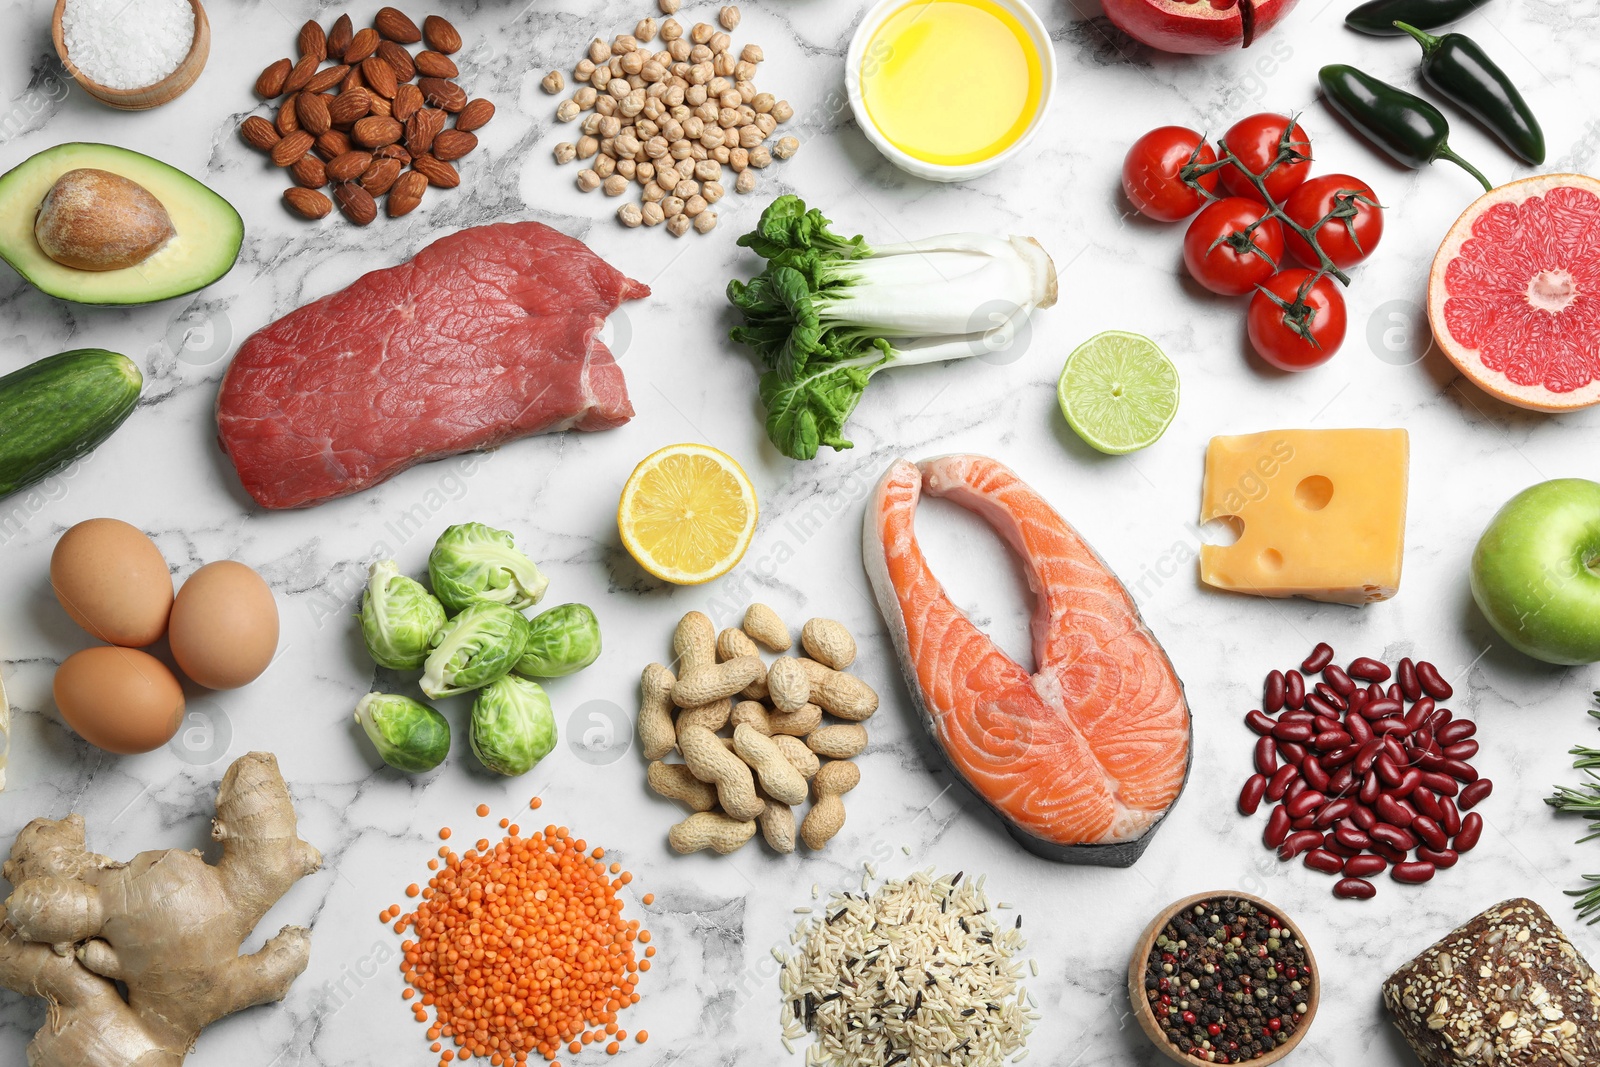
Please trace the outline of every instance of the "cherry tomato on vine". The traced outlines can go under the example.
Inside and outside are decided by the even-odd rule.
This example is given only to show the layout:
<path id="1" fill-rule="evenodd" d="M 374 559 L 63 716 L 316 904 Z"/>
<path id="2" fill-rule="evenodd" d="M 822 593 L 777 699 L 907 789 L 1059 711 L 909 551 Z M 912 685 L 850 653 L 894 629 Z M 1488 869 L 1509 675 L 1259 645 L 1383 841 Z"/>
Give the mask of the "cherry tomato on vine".
<path id="1" fill-rule="evenodd" d="M 1263 112 L 1240 120 L 1223 135 L 1222 142 L 1244 166 L 1257 175 L 1263 175 L 1267 192 L 1280 204 L 1305 180 L 1311 168 L 1311 145 L 1303 129 L 1296 123 L 1290 134 L 1291 148 L 1298 156 L 1267 170 L 1278 159 L 1285 131 L 1290 127 L 1290 117 Z M 1235 166 L 1222 168 L 1222 184 L 1231 195 L 1260 200 L 1261 196 L 1249 178 Z"/>
<path id="2" fill-rule="evenodd" d="M 1247 315 L 1247 332 L 1254 350 L 1269 364 L 1286 371 L 1300 371 L 1323 364 L 1336 353 L 1345 338 L 1347 319 L 1345 302 L 1337 282 L 1330 276 L 1324 275 L 1311 284 L 1307 284 L 1316 275 L 1312 270 L 1291 269 L 1274 274 L 1252 298 Z"/>
<path id="3" fill-rule="evenodd" d="M 1266 206 L 1258 201 L 1235 197 L 1210 203 L 1190 224 L 1183 241 L 1184 262 L 1191 276 L 1206 289 L 1222 295 L 1239 296 L 1250 292 L 1276 272 L 1284 254 L 1283 230 L 1280 221 L 1266 215 Z"/>
<path id="4" fill-rule="evenodd" d="M 1192 161 L 1200 165 L 1214 163 L 1217 157 L 1214 149 L 1198 132 L 1179 126 L 1163 126 L 1146 133 L 1135 142 L 1126 155 L 1122 170 L 1122 186 L 1129 200 L 1141 214 L 1158 221 L 1173 222 L 1188 218 L 1206 203 L 1205 197 L 1183 181 L 1180 175 L 1181 168 Z M 1219 171 L 1212 171 L 1196 178 L 1207 191 L 1215 192 L 1220 182 Z"/>
<path id="5" fill-rule="evenodd" d="M 1347 174 L 1328 174 L 1309 179 L 1293 191 L 1284 205 L 1284 213 L 1297 224 L 1315 233 L 1318 244 L 1338 268 L 1347 269 L 1365 260 L 1377 246 L 1383 232 L 1383 212 L 1372 189 L 1364 182 Z M 1307 241 L 1291 228 L 1285 227 L 1286 246 L 1297 260 L 1309 267 L 1318 268 L 1321 262 Z"/>

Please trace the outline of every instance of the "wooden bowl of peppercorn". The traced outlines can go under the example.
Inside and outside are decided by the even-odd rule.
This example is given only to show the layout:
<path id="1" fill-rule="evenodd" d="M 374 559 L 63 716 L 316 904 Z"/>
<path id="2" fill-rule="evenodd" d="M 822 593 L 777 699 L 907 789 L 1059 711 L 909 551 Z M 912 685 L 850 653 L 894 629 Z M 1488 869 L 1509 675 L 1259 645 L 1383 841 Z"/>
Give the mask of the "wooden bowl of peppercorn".
<path id="1" fill-rule="evenodd" d="M 1172 1061 L 1192 1066 L 1201 1063 L 1249 1064 L 1267 1067 L 1289 1055 L 1309 1031 L 1320 1003 L 1321 973 L 1302 931 L 1275 905 L 1246 893 L 1218 891 L 1194 895 L 1172 903 L 1152 920 L 1139 937 L 1128 968 L 1128 990 L 1134 1013 L 1150 1042 Z M 1272 917 L 1293 936 L 1274 953 L 1267 938 L 1256 950 L 1267 949 L 1267 956 L 1255 955 L 1256 964 L 1236 951 L 1230 964 L 1222 941 L 1214 945 L 1224 981 L 1258 990 L 1263 983 L 1276 992 L 1263 999 L 1274 1000 L 1274 1008 L 1257 1012 L 1256 1018 L 1279 1021 L 1276 1030 L 1250 1022 L 1248 1031 L 1257 1043 L 1252 1050 L 1221 1047 L 1240 1031 L 1227 1029 L 1227 1025 L 1244 1022 L 1239 1014 L 1226 1012 L 1220 1022 L 1202 1023 L 1198 1015 L 1192 1024 L 1175 1015 L 1165 1024 L 1153 1008 L 1147 993 L 1147 980 L 1174 982 L 1182 967 L 1170 974 L 1151 972 L 1151 955 L 1170 924 L 1179 921 L 1204 929 L 1219 927 L 1231 909 L 1234 917 L 1229 924 L 1242 942 L 1257 931 L 1270 933 Z M 1195 1027 L 1216 1025 L 1218 1045 L 1197 1055 L 1181 1048 L 1176 1039 L 1189 1039 Z M 1297 1020 L 1291 1029 L 1282 1025 L 1284 1013 L 1293 1012 Z M 1279 996 L 1290 998 L 1287 1010 L 1275 1003 Z M 1261 1031 L 1273 1034 L 1270 1045 L 1261 1040 Z M 1254 907 L 1256 915 L 1238 909 L 1243 903 Z M 1189 980 L 1200 981 L 1216 976 L 1200 973 Z M 1194 908 L 1204 905 L 1207 912 L 1196 915 Z M 1292 1030 L 1286 1040 L 1279 1037 L 1287 1028 Z M 1164 991 L 1178 1001 L 1175 989 Z M 1211 922 L 1210 915 L 1219 915 L 1219 923 Z M 1292 982 L 1300 982 L 1300 990 L 1292 989 Z M 1281 973 L 1273 963 L 1285 965 Z M 1187 950 L 1194 957 L 1192 943 Z"/>

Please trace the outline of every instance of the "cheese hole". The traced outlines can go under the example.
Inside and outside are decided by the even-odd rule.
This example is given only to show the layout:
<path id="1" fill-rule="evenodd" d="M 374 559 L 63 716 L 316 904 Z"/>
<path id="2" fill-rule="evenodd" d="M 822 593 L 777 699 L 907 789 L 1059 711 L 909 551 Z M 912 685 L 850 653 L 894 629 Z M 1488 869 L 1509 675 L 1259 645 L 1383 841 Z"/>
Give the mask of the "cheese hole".
<path id="1" fill-rule="evenodd" d="M 1306 510 L 1319 511 L 1326 507 L 1330 501 L 1334 490 L 1332 481 L 1323 475 L 1312 475 L 1301 480 L 1296 487 L 1295 496 L 1297 503 Z"/>
<path id="2" fill-rule="evenodd" d="M 1264 569 L 1272 571 L 1281 571 L 1284 561 L 1282 554 L 1276 549 L 1269 548 L 1262 551 L 1259 556 L 1259 561 Z"/>
<path id="3" fill-rule="evenodd" d="M 1222 515 L 1207 521 L 1199 526 L 1202 544 L 1226 547 L 1234 544 L 1243 536 L 1244 524 L 1241 518 L 1235 515 Z"/>

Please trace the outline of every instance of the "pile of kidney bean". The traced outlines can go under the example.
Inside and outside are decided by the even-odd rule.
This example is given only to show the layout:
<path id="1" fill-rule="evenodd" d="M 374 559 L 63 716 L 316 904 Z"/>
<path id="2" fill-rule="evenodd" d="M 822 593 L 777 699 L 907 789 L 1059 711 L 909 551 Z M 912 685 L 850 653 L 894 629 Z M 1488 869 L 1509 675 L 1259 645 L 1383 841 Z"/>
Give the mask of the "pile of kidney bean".
<path id="1" fill-rule="evenodd" d="M 1483 816 L 1469 810 L 1491 794 L 1493 785 L 1468 762 L 1478 752 L 1475 724 L 1438 705 L 1454 691 L 1431 663 L 1402 658 L 1396 671 L 1378 660 L 1360 656 L 1344 667 L 1335 664 L 1332 646 L 1320 642 L 1297 670 L 1270 672 L 1265 683 L 1262 709 L 1249 711 L 1244 720 L 1258 736 L 1254 753 L 1255 773 L 1246 781 L 1237 803 L 1241 814 L 1254 815 L 1264 799 L 1273 803 L 1263 842 L 1285 861 L 1301 855 L 1306 868 L 1340 877 L 1332 892 L 1340 898 L 1369 899 L 1377 893 L 1371 878 L 1387 870 L 1395 881 L 1412 885 L 1426 882 L 1477 844 L 1483 829 Z"/>

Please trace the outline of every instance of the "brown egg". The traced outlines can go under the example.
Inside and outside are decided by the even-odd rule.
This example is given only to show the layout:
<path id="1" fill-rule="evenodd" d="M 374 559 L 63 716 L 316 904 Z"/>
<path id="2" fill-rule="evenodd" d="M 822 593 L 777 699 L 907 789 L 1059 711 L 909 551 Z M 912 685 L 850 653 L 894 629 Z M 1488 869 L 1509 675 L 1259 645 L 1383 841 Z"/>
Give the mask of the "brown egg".
<path id="1" fill-rule="evenodd" d="M 182 671 L 195 682 L 210 689 L 231 689 L 250 683 L 267 668 L 277 649 L 280 619 L 271 591 L 263 579 L 249 567 L 234 561 L 217 561 L 201 568 L 182 585 L 173 605 L 168 632 L 172 653 Z"/>
<path id="2" fill-rule="evenodd" d="M 50 572 L 51 585 L 65 612 L 81 627 L 100 640 L 127 647 L 144 647 L 156 641 L 165 632 L 174 597 L 172 579 L 166 562 L 153 542 L 136 527 L 116 519 L 96 518 L 74 525 L 59 539 L 51 557 Z"/>
<path id="3" fill-rule="evenodd" d="M 163 663 L 141 650 L 111 646 L 96 646 L 74 653 L 58 668 L 54 680 L 54 698 L 61 714 L 71 728 L 89 743 L 110 752 L 126 755 L 142 753 L 161 747 L 174 736 L 183 718 L 185 703 L 180 683 Z"/>

